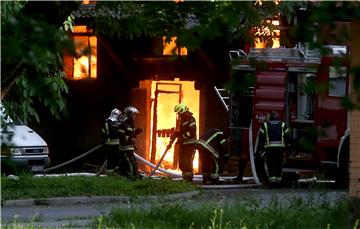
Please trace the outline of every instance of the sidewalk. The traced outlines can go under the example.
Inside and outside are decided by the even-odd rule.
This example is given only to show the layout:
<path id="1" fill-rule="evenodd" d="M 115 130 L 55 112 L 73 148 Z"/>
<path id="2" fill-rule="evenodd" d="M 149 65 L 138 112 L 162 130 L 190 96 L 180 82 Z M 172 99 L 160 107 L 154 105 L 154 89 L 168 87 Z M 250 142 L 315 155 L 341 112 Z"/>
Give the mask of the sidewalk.
<path id="1" fill-rule="evenodd" d="M 40 205 L 48 205 L 52 206 L 57 205 L 67 205 L 82 204 L 103 203 L 122 202 L 127 203 L 131 201 L 147 201 L 151 200 L 154 201 L 158 200 L 161 201 L 165 201 L 183 199 L 187 199 L 195 196 L 200 194 L 200 191 L 191 191 L 193 192 L 178 193 L 165 195 L 153 196 L 133 196 L 135 197 L 129 196 L 77 196 L 67 197 L 45 198 L 29 199 L 9 200 L 5 200 L 1 202 L 1 207 L 29 206 Z"/>

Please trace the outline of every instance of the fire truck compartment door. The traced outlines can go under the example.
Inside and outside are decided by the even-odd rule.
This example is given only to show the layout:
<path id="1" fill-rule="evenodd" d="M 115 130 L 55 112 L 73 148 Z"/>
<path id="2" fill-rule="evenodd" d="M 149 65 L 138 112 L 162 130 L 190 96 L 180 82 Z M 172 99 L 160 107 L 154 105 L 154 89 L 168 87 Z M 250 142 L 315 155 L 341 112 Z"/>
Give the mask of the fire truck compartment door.
<path id="1" fill-rule="evenodd" d="M 262 122 L 265 121 L 267 114 L 274 110 L 279 112 L 281 118 L 285 118 L 285 109 L 286 99 L 285 95 L 286 87 L 286 81 L 287 71 L 284 67 L 284 70 L 278 70 L 270 71 L 272 70 L 264 71 L 260 71 L 256 72 L 256 83 L 255 87 L 254 108 L 254 118 L 253 133 L 255 137 Z"/>

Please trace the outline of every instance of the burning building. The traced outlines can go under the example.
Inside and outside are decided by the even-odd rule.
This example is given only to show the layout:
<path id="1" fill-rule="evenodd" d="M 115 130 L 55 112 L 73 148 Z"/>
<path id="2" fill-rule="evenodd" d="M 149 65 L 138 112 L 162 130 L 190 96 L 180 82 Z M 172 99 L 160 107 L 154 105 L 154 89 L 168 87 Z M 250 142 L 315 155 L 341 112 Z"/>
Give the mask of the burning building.
<path id="1" fill-rule="evenodd" d="M 228 129 L 229 125 L 229 115 L 225 104 L 219 99 L 220 95 L 214 90 L 214 86 L 223 88 L 230 78 L 230 65 L 228 57 L 229 46 L 226 38 L 218 38 L 204 41 L 200 51 L 190 51 L 183 47 L 176 47 L 176 36 L 168 40 L 164 37 L 140 37 L 131 39 L 115 38 L 100 35 L 96 35 L 94 30 L 89 24 L 90 18 L 81 12 L 89 12 L 94 9 L 95 4 L 88 2 L 84 2 L 75 16 L 76 24 L 72 32 L 73 41 L 76 47 L 76 56 L 64 55 L 64 70 L 67 76 L 66 80 L 69 87 L 68 108 L 68 118 L 59 122 L 49 119 L 43 119 L 46 126 L 44 131 L 49 136 L 48 141 L 53 153 L 51 157 L 53 163 L 62 162 L 86 151 L 100 143 L 100 132 L 101 126 L 111 110 L 115 107 L 121 109 L 130 105 L 137 107 L 140 111 L 136 125 L 145 129 L 137 138 L 137 153 L 152 163 L 157 163 L 169 141 L 171 133 L 176 126 L 176 115 L 173 110 L 174 106 L 180 102 L 184 102 L 194 114 L 197 122 L 197 131 L 198 135 L 210 128 Z M 177 144 L 166 155 L 162 166 L 167 169 L 178 170 Z M 200 166 L 196 156 L 193 164 L 197 170 Z M 102 158 L 98 153 L 92 156 Z M 139 167 L 144 170 L 149 170 L 144 166 Z M 258 31 L 257 36 L 261 36 L 262 32 Z"/>
<path id="2" fill-rule="evenodd" d="M 140 113 L 136 121 L 136 126 L 144 128 L 144 132 L 137 136 L 137 153 L 152 163 L 157 163 L 170 140 L 170 136 L 176 125 L 177 116 L 173 109 L 176 104 L 183 102 L 189 107 L 197 122 L 197 135 L 201 134 L 205 129 L 213 127 L 226 129 L 229 123 L 227 111 L 222 105 L 214 89 L 214 85 L 223 87 L 229 76 L 228 69 L 223 67 L 228 65 L 228 60 L 215 64 L 211 63 L 198 53 L 189 51 L 184 47 L 177 47 L 175 43 L 176 37 L 167 42 L 165 37 L 155 38 L 137 38 L 130 40 L 123 40 L 95 35 L 93 30 L 86 24 L 87 20 L 79 20 L 73 30 L 72 36 L 76 47 L 77 57 L 64 55 L 64 70 L 68 76 L 66 80 L 70 90 L 68 100 L 69 118 L 56 125 L 58 132 L 50 134 L 56 139 L 58 135 L 63 136 L 63 142 L 51 141 L 54 153 L 52 157 L 55 164 L 81 153 L 100 143 L 100 131 L 102 123 L 106 118 L 111 109 L 115 107 L 122 109 L 127 106 L 132 105 L 139 109 Z M 176 143 L 167 154 L 162 164 L 167 170 L 178 170 L 178 147 Z M 195 155 L 194 162 L 195 172 L 199 169 L 198 155 Z M 227 50 L 224 46 L 215 52 L 222 52 L 226 56 Z M 209 43 L 206 48 L 213 51 L 213 43 Z M 145 165 L 140 165 L 141 170 L 150 171 Z M 87 4 L 81 7 L 92 7 Z"/>

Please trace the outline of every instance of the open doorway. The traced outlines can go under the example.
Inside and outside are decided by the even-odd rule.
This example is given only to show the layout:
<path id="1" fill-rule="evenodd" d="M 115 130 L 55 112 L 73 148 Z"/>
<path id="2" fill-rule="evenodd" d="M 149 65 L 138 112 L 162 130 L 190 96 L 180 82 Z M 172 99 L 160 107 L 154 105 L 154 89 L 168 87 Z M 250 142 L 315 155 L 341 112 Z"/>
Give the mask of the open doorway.
<path id="1" fill-rule="evenodd" d="M 145 158 L 155 164 L 159 161 L 170 141 L 171 134 L 175 131 L 177 120 L 177 116 L 173 109 L 175 105 L 181 102 L 185 103 L 189 108 L 197 122 L 197 135 L 199 135 L 200 101 L 200 91 L 195 89 L 195 81 L 182 81 L 178 78 L 173 80 L 159 80 L 161 81 L 145 80 L 140 82 L 140 89 L 146 89 L 147 92 L 145 101 L 147 101 L 145 105 L 147 110 L 145 119 L 146 121 L 146 133 L 144 137 L 144 142 L 147 142 L 144 149 L 145 153 L 144 158 Z M 161 165 L 162 168 L 174 171 L 180 171 L 178 168 L 178 145 L 173 143 L 173 146 L 167 153 Z M 196 153 L 194 159 L 193 165 L 195 174 L 199 169 L 199 164 L 198 153 Z"/>

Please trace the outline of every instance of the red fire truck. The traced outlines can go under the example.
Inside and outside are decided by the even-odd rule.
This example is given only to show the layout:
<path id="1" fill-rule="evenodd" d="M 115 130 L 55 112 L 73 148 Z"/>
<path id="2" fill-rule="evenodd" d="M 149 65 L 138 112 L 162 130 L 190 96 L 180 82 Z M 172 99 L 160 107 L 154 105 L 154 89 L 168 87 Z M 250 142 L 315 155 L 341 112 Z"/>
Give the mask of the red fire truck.
<path id="1" fill-rule="evenodd" d="M 259 168 L 264 165 L 262 161 L 256 159 L 258 135 L 259 127 L 271 111 L 277 111 L 291 129 L 292 147 L 287 154 L 283 170 L 284 175 L 296 174 L 297 179 L 324 179 L 336 181 L 338 185 L 346 187 L 348 181 L 349 141 L 348 109 L 341 104 L 349 91 L 349 79 L 347 58 L 348 50 L 346 46 L 337 46 L 333 45 L 325 46 L 326 55 L 318 49 L 310 49 L 308 45 L 300 44 L 293 48 L 273 48 L 251 49 L 248 54 L 240 50 L 233 50 L 229 52 L 232 63 L 231 91 L 228 105 L 222 100 L 230 115 L 230 127 L 237 142 L 235 149 L 244 158 L 250 162 L 252 169 L 253 176 L 256 182 L 261 182 L 264 178 L 265 174 L 259 174 Z M 221 95 L 220 90 L 217 89 L 218 95 Z"/>

